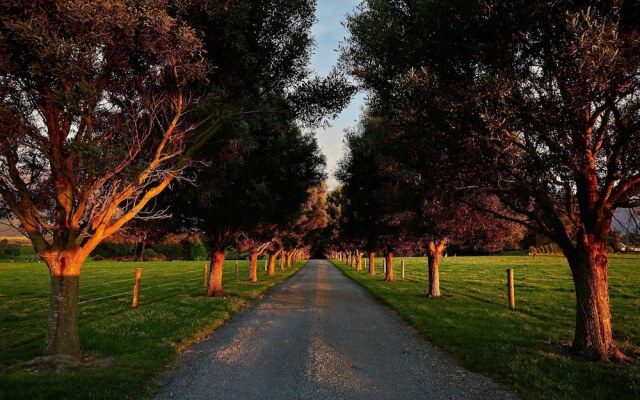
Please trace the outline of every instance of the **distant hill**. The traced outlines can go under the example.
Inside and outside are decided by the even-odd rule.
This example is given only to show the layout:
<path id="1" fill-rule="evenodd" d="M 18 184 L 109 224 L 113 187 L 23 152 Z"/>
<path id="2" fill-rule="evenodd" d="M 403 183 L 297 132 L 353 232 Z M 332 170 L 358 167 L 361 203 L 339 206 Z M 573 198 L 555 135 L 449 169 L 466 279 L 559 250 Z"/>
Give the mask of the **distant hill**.
<path id="1" fill-rule="evenodd" d="M 0 224 L 0 237 L 23 237 L 23 235 L 17 230 L 9 226 L 2 224 Z"/>

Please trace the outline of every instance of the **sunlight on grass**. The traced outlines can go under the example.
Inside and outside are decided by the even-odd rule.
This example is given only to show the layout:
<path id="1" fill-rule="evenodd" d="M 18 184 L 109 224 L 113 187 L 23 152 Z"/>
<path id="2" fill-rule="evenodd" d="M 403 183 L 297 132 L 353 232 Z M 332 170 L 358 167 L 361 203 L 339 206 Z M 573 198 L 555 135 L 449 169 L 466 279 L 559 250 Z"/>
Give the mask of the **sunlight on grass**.
<path id="1" fill-rule="evenodd" d="M 398 271 L 402 260 L 406 263 L 406 277 L 394 283 L 384 282 L 382 273 L 372 277 L 363 272 L 357 272 L 344 263 L 333 261 L 348 276 L 354 279 L 396 310 L 431 342 L 456 356 L 465 367 L 487 374 L 515 388 L 525 398 L 581 399 L 640 398 L 640 367 L 634 366 L 578 362 L 567 357 L 562 347 L 572 341 L 575 316 L 575 297 L 570 271 L 563 257 L 547 256 L 534 258 L 525 256 L 497 256 L 493 257 L 443 257 L 441 268 L 442 299 L 427 298 L 427 267 L 425 258 L 398 258 L 395 265 Z M 640 257 L 633 255 L 615 255 L 610 257 L 610 288 L 614 333 L 618 344 L 628 353 L 640 353 Z M 508 311 L 506 280 L 506 268 L 515 268 L 516 311 Z M 382 262 L 379 258 L 376 265 L 379 271 Z M 583 382 L 595 382 L 595 385 L 583 385 Z"/>
<path id="2" fill-rule="evenodd" d="M 298 263 L 292 268 L 271 278 L 259 272 L 260 283 L 247 283 L 248 261 L 239 261 L 239 280 L 234 279 L 234 261 L 225 262 L 224 285 L 229 297 L 224 299 L 205 298 L 203 284 L 203 262 L 171 262 L 119 263 L 105 262 L 88 262 L 84 267 L 81 278 L 79 318 L 81 348 L 84 354 L 98 358 L 113 357 L 115 362 L 109 367 L 92 371 L 53 373 L 33 373 L 22 370 L 4 370 L 9 366 L 29 360 L 39 355 L 44 347 L 44 333 L 49 301 L 49 276 L 44 264 L 0 263 L 0 392 L 0 398 L 49 399 L 86 399 L 143 398 L 158 389 L 153 380 L 179 350 L 218 327 L 242 307 L 260 296 L 269 288 L 290 276 L 305 263 Z M 140 308 L 131 310 L 131 298 L 135 268 L 142 268 Z"/>

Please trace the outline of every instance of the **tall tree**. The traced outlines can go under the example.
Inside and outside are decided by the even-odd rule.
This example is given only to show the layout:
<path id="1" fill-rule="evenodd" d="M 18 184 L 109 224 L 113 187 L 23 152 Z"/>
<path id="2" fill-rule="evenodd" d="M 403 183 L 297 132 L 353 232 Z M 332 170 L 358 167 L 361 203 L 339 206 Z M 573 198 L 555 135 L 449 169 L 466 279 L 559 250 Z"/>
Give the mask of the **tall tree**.
<path id="1" fill-rule="evenodd" d="M 638 205 L 640 188 L 640 161 L 639 155 L 640 65 L 640 6 L 637 2 L 560 0 L 547 2 L 457 1 L 419 2 L 398 0 L 394 1 L 367 1 L 361 12 L 351 18 L 349 24 L 353 39 L 345 51 L 345 59 L 365 87 L 374 91 L 380 113 L 413 117 L 427 124 L 423 134 L 414 138 L 417 146 L 433 146 L 455 159 L 456 168 L 450 174 L 460 189 L 484 192 L 498 197 L 508 213 L 486 209 L 499 217 L 524 225 L 558 244 L 568 260 L 576 290 L 576 327 L 572 350 L 574 355 L 603 360 L 624 360 L 613 339 L 607 279 L 609 263 L 606 254 L 606 243 L 615 209 Z M 410 107 L 407 100 L 417 93 L 430 107 Z M 390 33 L 400 33 L 392 47 L 389 40 Z M 375 38 L 387 39 L 376 46 Z"/>
<path id="2" fill-rule="evenodd" d="M 175 180 L 188 162 L 182 155 L 195 130 L 184 122 L 184 116 L 194 105 L 192 83 L 204 77 L 206 70 L 200 38 L 183 16 L 181 2 L 132 1 L 111 1 L 4 1 L 0 8 L 0 194 L 51 274 L 51 298 L 44 353 L 60 360 L 80 357 L 77 318 L 79 278 L 83 262 L 102 240 L 117 231 L 140 212 L 148 202 Z"/>
<path id="3" fill-rule="evenodd" d="M 268 121 L 255 115 L 244 144 L 238 144 L 236 139 L 231 139 L 233 146 L 222 146 L 217 142 L 205 147 L 203 153 L 212 159 L 208 165 L 193 168 L 194 181 L 177 185 L 169 194 L 173 212 L 181 218 L 185 227 L 199 229 L 208 239 L 212 255 L 211 272 L 207 296 L 223 296 L 222 284 L 222 269 L 226 248 L 235 243 L 241 231 L 251 236 L 251 232 L 264 226 L 285 226 L 297 216 L 300 205 L 304 203 L 309 188 L 319 183 L 323 176 L 324 158 L 320 153 L 314 137 L 302 134 L 300 130 L 285 120 L 282 124 L 270 113 Z M 281 251 L 281 246 L 270 251 L 274 256 Z M 271 232 L 270 241 L 277 233 Z M 256 242 L 256 249 L 263 247 Z M 236 131 L 231 129 L 234 136 Z"/>

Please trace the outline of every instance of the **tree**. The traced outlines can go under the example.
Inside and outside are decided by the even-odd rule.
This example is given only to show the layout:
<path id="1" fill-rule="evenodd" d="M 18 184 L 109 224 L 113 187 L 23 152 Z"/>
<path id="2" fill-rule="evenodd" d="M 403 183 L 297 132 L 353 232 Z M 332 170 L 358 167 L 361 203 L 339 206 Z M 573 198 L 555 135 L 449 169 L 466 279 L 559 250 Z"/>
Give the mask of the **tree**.
<path id="1" fill-rule="evenodd" d="M 348 133 L 346 139 L 348 153 L 340 164 L 340 168 L 336 175 L 343 185 L 342 194 L 345 200 L 342 208 L 341 239 L 350 243 L 362 243 L 369 253 L 371 274 L 375 273 L 373 260 L 376 250 L 380 249 L 386 257 L 386 273 L 385 280 L 391 282 L 395 280 L 393 265 L 394 249 L 399 245 L 410 241 L 405 226 L 412 214 L 404 208 L 402 199 L 407 195 L 404 187 L 385 170 L 393 167 L 384 150 L 390 144 L 384 123 L 379 119 L 365 116 L 358 129 Z"/>
<path id="2" fill-rule="evenodd" d="M 568 260 L 576 290 L 576 327 L 572 350 L 576 356 L 605 360 L 625 359 L 613 340 L 607 279 L 608 267 L 606 245 L 615 209 L 637 205 L 640 182 L 640 160 L 638 156 L 640 93 L 639 68 L 640 6 L 636 2 L 606 1 L 499 2 L 451 0 L 447 1 L 418 3 L 409 1 L 367 2 L 361 13 L 350 19 L 351 41 L 345 56 L 364 86 L 374 90 L 382 113 L 397 114 L 389 105 L 408 93 L 401 86 L 413 86 L 429 104 L 421 110 L 401 107 L 401 113 L 430 123 L 421 137 L 416 137 L 415 146 L 433 146 L 455 160 L 456 168 L 450 173 L 460 190 L 486 193 L 497 197 L 508 212 L 490 210 L 477 203 L 471 205 L 544 235 L 558 245 Z M 400 33 L 393 48 L 388 41 L 375 47 L 371 45 L 376 38 L 389 36 L 391 31 Z"/>
<path id="3" fill-rule="evenodd" d="M 319 182 L 323 176 L 324 158 L 320 153 L 314 137 L 302 134 L 300 130 L 287 121 L 279 121 L 277 115 L 269 114 L 265 118 L 257 114 L 248 121 L 247 132 L 244 145 L 236 142 L 234 129 L 230 129 L 234 150 L 217 142 L 204 147 L 200 159 L 211 158 L 206 165 L 193 168 L 193 182 L 184 182 L 178 185 L 169 193 L 173 213 L 180 217 L 182 226 L 200 231 L 207 240 L 212 253 L 211 273 L 207 296 L 225 296 L 222 287 L 222 269 L 226 248 L 236 243 L 240 232 L 248 232 L 242 239 L 256 238 L 256 231 L 265 226 L 285 226 L 296 217 L 300 206 L 306 198 L 308 189 Z M 267 248 L 273 259 L 282 250 L 280 241 L 276 241 Z M 278 236 L 277 230 L 270 232 L 267 242 Z M 254 252 L 258 252 L 262 246 L 258 240 Z M 256 253 L 249 257 L 257 257 Z"/>
<path id="4" fill-rule="evenodd" d="M 239 232 L 248 231 L 241 239 L 251 250 L 250 258 L 256 259 L 263 245 L 252 240 L 254 228 L 274 225 L 283 226 L 288 223 L 304 199 L 307 189 L 320 181 L 324 161 L 312 136 L 302 134 L 298 126 L 303 123 L 312 126 L 327 115 L 335 113 L 345 105 L 352 92 L 351 85 L 335 73 L 325 78 L 312 78 L 307 66 L 314 45 L 310 30 L 314 20 L 315 0 L 251 0 L 237 3 L 217 15 L 213 22 L 205 21 L 201 24 L 205 32 L 205 48 L 210 54 L 223 55 L 209 76 L 214 86 L 207 105 L 200 110 L 218 129 L 217 141 L 208 143 L 196 157 L 208 165 L 194 169 L 196 190 L 178 187 L 175 192 L 180 200 L 173 202 L 186 223 L 206 233 L 213 251 L 208 296 L 222 295 L 222 268 L 225 249 L 235 241 Z M 270 256 L 269 274 L 275 274 L 275 258 L 282 250 L 282 241 L 272 239 L 267 249 Z M 250 268 L 252 281 L 258 279 L 254 268 Z"/>
<path id="5" fill-rule="evenodd" d="M 61 360 L 80 357 L 77 321 L 78 287 L 83 262 L 102 240 L 116 232 L 139 213 L 147 203 L 174 181 L 189 161 L 181 156 L 195 131 L 184 121 L 184 115 L 194 106 L 193 83 L 204 77 L 207 66 L 203 59 L 201 40 L 182 14 L 179 2 L 109 1 L 10 2 L 0 5 L 0 127 L 0 195 L 49 269 L 51 277 L 51 301 L 46 333 L 44 354 Z"/>

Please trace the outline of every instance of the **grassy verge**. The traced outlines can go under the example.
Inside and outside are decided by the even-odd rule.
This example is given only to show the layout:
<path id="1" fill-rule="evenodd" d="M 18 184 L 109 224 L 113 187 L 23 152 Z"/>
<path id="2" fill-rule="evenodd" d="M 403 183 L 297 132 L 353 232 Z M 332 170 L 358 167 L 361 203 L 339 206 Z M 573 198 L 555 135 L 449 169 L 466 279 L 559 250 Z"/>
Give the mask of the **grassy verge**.
<path id="1" fill-rule="evenodd" d="M 203 296 L 203 262 L 114 263 L 110 262 L 89 262 L 84 267 L 81 280 L 79 318 L 81 347 L 84 354 L 98 358 L 113 358 L 110 366 L 99 369 L 56 373 L 34 372 L 7 368 L 40 355 L 44 345 L 44 333 L 49 297 L 49 278 L 44 264 L 0 264 L 0 399 L 137 399 L 147 397 L 158 389 L 154 380 L 181 348 L 219 327 L 237 311 L 259 297 L 268 289 L 295 273 L 304 263 L 298 263 L 292 268 L 271 278 L 259 273 L 260 283 L 247 283 L 248 261 L 239 261 L 239 280 L 234 280 L 234 261 L 226 261 L 224 274 L 225 290 L 230 296 L 224 299 L 208 299 Z M 134 268 L 142 268 L 140 308 L 134 310 L 130 308 Z"/>
<path id="2" fill-rule="evenodd" d="M 386 283 L 381 273 L 374 277 L 352 269 L 346 264 L 334 260 L 335 264 L 347 275 L 372 292 L 375 296 L 388 304 L 415 327 L 432 343 L 454 355 L 465 367 L 491 376 L 517 390 L 523 398 L 538 399 L 625 399 L 640 398 L 640 366 L 619 365 L 573 361 L 564 355 L 563 345 L 569 344 L 573 336 L 575 312 L 575 297 L 570 272 L 564 258 L 551 256 L 539 257 L 504 256 L 500 257 L 451 257 L 443 259 L 441 270 L 442 299 L 430 299 L 426 297 L 427 274 L 426 259 L 418 258 L 396 259 L 396 277 L 400 277 L 400 261 L 406 262 L 406 278 L 393 283 Z M 611 256 L 610 285 L 614 332 L 618 344 L 629 354 L 640 355 L 640 256 Z M 506 268 L 515 268 L 516 311 L 507 310 Z M 383 262 L 378 258 L 376 269 L 381 272 Z"/>

